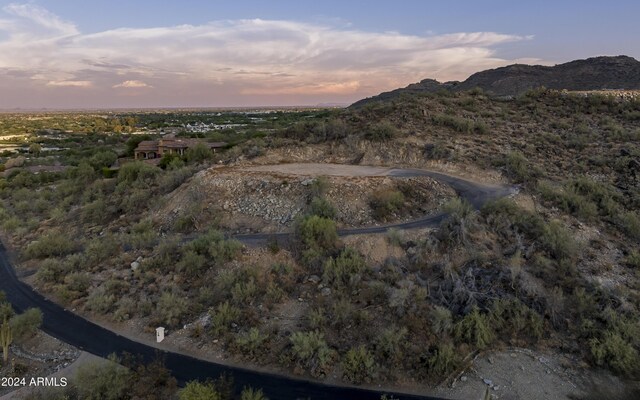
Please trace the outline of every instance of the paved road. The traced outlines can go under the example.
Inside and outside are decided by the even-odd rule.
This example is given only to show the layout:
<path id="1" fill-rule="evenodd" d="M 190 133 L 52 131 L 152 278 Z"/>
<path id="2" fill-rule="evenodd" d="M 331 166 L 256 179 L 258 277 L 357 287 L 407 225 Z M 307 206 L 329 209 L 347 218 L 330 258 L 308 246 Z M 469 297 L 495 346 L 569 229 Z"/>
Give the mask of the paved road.
<path id="1" fill-rule="evenodd" d="M 4 291 L 16 310 L 21 312 L 33 306 L 42 309 L 44 319 L 42 329 L 51 336 L 98 356 L 105 357 L 113 353 L 120 354 L 127 352 L 140 355 L 149 361 L 154 358 L 159 349 L 126 338 L 99 326 L 77 315 L 50 301 L 19 280 L 10 262 L 5 248 L 0 242 L 0 290 Z M 351 387 L 342 387 L 326 385 L 318 382 L 296 379 L 213 363 L 177 353 L 162 351 L 166 361 L 166 365 L 182 385 L 190 380 L 216 377 L 223 373 L 229 373 L 233 375 L 238 388 L 245 386 L 262 388 L 271 400 L 318 399 L 364 399 L 379 400 L 383 392 Z M 428 176 L 448 184 L 475 207 L 479 207 L 488 200 L 509 194 L 511 189 L 503 187 L 484 186 L 444 174 L 424 170 L 410 169 L 395 169 L 390 171 L 388 175 L 399 177 Z M 440 214 L 409 222 L 377 227 L 340 230 L 340 235 L 347 235 L 384 232 L 391 228 L 406 229 L 431 226 L 440 222 L 445 216 Z M 274 234 L 238 235 L 238 239 L 245 242 L 257 242 L 269 240 L 274 237 L 287 240 L 288 233 Z M 433 397 L 394 393 L 396 399 L 434 399 Z"/>

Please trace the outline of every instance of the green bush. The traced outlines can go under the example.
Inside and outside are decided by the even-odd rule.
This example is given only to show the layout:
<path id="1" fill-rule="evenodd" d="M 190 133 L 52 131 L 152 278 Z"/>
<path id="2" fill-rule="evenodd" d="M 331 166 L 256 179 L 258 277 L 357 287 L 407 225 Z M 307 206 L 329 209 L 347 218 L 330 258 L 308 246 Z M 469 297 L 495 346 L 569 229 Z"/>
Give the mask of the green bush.
<path id="1" fill-rule="evenodd" d="M 460 358 L 453 345 L 447 343 L 438 345 L 426 356 L 426 365 L 428 374 L 435 377 L 441 377 L 449 375 L 451 372 L 455 371 L 459 364 Z"/>
<path id="2" fill-rule="evenodd" d="M 504 166 L 508 176 L 517 183 L 526 183 L 535 178 L 534 170 L 524 155 L 517 151 L 512 151 L 507 154 L 504 160 Z"/>
<path id="3" fill-rule="evenodd" d="M 341 287 L 351 285 L 358 274 L 360 274 L 366 267 L 366 263 L 360 254 L 352 248 L 345 248 L 339 255 L 338 257 L 329 259 L 325 262 L 323 272 L 323 279 L 326 283 L 335 287 Z"/>
<path id="4" fill-rule="evenodd" d="M 80 366 L 73 382 L 77 390 L 79 398 L 89 400 L 119 400 L 129 398 L 130 388 L 133 378 L 133 374 L 127 369 L 119 365 L 115 359 L 110 359 L 107 363 L 93 363 Z"/>
<path id="5" fill-rule="evenodd" d="M 242 335 L 236 339 L 236 345 L 239 347 L 243 354 L 250 356 L 252 358 L 256 356 L 260 353 L 264 351 L 264 347 L 268 339 L 268 335 L 261 333 L 258 328 L 253 327 L 246 333 Z"/>
<path id="6" fill-rule="evenodd" d="M 472 311 L 455 324 L 454 329 L 454 335 L 457 341 L 464 342 L 472 345 L 479 349 L 484 349 L 493 342 L 495 336 L 488 319 L 487 315 L 480 313 L 477 307 L 474 307 Z"/>
<path id="7" fill-rule="evenodd" d="M 332 220 L 313 215 L 305 217 L 296 224 L 296 236 L 300 242 L 304 249 L 309 249 L 324 253 L 335 249 L 338 239 L 337 231 L 335 224 Z"/>
<path id="8" fill-rule="evenodd" d="M 629 253 L 625 259 L 624 258 L 624 263 L 628 266 L 634 268 L 640 268 L 640 251 L 635 250 Z"/>
<path id="9" fill-rule="evenodd" d="M 566 230 L 562 223 L 558 221 L 552 221 L 544 227 L 540 241 L 549 254 L 558 260 L 571 259 L 577 255 L 578 247 L 570 232 Z"/>
<path id="10" fill-rule="evenodd" d="M 314 197 L 310 205 L 310 215 L 315 215 L 324 218 L 334 220 L 337 214 L 337 210 L 329 201 L 324 198 Z"/>
<path id="11" fill-rule="evenodd" d="M 182 319 L 189 310 L 189 300 L 183 295 L 176 294 L 172 292 L 163 292 L 158 300 L 155 313 L 156 313 L 157 318 L 160 322 L 172 327 L 179 325 Z"/>
<path id="12" fill-rule="evenodd" d="M 367 131 L 365 135 L 366 138 L 373 141 L 386 141 L 398 136 L 399 136 L 400 130 L 389 121 L 382 121 L 370 127 Z"/>
<path id="13" fill-rule="evenodd" d="M 637 350 L 632 345 L 616 332 L 606 331 L 602 339 L 592 339 L 589 344 L 592 357 L 597 365 L 606 367 L 617 373 L 624 375 L 631 375 L 640 371 L 640 361 Z"/>
<path id="14" fill-rule="evenodd" d="M 453 326 L 453 321 L 452 314 L 450 310 L 444 307 L 440 306 L 436 306 L 430 311 L 429 315 L 431 324 L 431 329 L 433 333 L 439 336 L 442 335 L 448 335 L 452 332 Z"/>
<path id="15" fill-rule="evenodd" d="M 374 192 L 369 202 L 372 209 L 374 218 L 381 220 L 385 220 L 392 214 L 401 210 L 405 204 L 405 197 L 401 191 L 389 189 L 385 189 Z"/>
<path id="16" fill-rule="evenodd" d="M 292 346 L 291 351 L 293 358 L 298 365 L 311 373 L 314 377 L 321 377 L 326 375 L 329 366 L 334 356 L 333 352 L 328 346 L 322 333 L 315 331 L 309 332 L 294 332 L 290 338 Z"/>
<path id="17" fill-rule="evenodd" d="M 262 390 L 261 389 L 245 388 L 241 391 L 240 400 L 269 400 L 264 394 Z"/>
<path id="18" fill-rule="evenodd" d="M 222 399 L 215 386 L 212 382 L 201 383 L 197 381 L 190 381 L 179 393 L 179 400 L 222 400 Z"/>
<path id="19" fill-rule="evenodd" d="M 206 144 L 199 143 L 193 147 L 188 149 L 185 153 L 185 159 L 190 163 L 201 163 L 211 159 L 213 157 L 213 153 L 210 148 Z"/>
<path id="20" fill-rule="evenodd" d="M 177 270 L 181 272 L 185 273 L 190 276 L 197 276 L 202 273 L 206 266 L 206 260 L 205 256 L 199 254 L 191 250 L 187 250 L 185 254 L 183 254 L 180 260 L 176 265 Z"/>
<path id="21" fill-rule="evenodd" d="M 235 321 L 237 321 L 240 316 L 240 310 L 236 307 L 232 305 L 228 302 L 220 303 L 212 316 L 211 326 L 212 334 L 217 335 L 223 334 L 229 331 L 231 324 Z"/>
<path id="22" fill-rule="evenodd" d="M 350 349 L 343 358 L 342 364 L 344 377 L 350 382 L 357 384 L 365 382 L 370 383 L 374 377 L 376 367 L 373 355 L 363 345 Z"/>
<path id="23" fill-rule="evenodd" d="M 155 183 L 157 175 L 162 171 L 158 168 L 143 162 L 136 161 L 122 165 L 119 171 L 117 180 L 118 184 L 130 185 L 134 183 L 143 185 L 148 187 Z"/>
<path id="24" fill-rule="evenodd" d="M 630 211 L 622 214 L 619 218 L 619 224 L 622 228 L 623 232 L 631 239 L 636 241 L 640 241 L 640 215 L 636 212 Z"/>
<path id="25" fill-rule="evenodd" d="M 392 326 L 383 330 L 378 339 L 376 345 L 376 351 L 382 359 L 393 363 L 397 363 L 403 358 L 404 354 L 405 343 L 408 333 L 407 327 L 402 327 L 400 328 Z"/>
<path id="26" fill-rule="evenodd" d="M 448 214 L 447 218 L 441 222 L 436 236 L 443 242 L 452 245 L 460 244 L 464 245 L 468 243 L 468 237 L 471 232 L 477 228 L 477 217 L 476 212 L 470 203 L 463 199 L 458 198 L 454 198 L 447 203 L 444 207 L 444 211 Z"/>
<path id="27" fill-rule="evenodd" d="M 10 321 L 10 325 L 13 331 L 13 336 L 16 341 L 21 341 L 34 336 L 42 323 L 43 316 L 41 311 L 36 308 L 30 308 L 23 313 L 15 316 Z"/>
<path id="28" fill-rule="evenodd" d="M 65 235 L 57 232 L 49 233 L 42 236 L 36 241 L 29 244 L 24 251 L 25 256 L 29 259 L 36 258 L 45 258 L 62 256 L 73 253 L 76 249 L 75 243 Z"/>
<path id="29" fill-rule="evenodd" d="M 490 315 L 490 319 L 493 329 L 500 333 L 500 337 L 510 336 L 525 335 L 537 339 L 541 337 L 543 333 L 543 322 L 542 317 L 519 300 L 515 299 L 511 300 L 503 299 L 496 299 L 493 303 Z"/>
<path id="30" fill-rule="evenodd" d="M 87 309 L 104 315 L 105 314 L 112 312 L 117 300 L 115 295 L 105 293 L 105 291 L 99 289 L 91 292 L 88 297 L 85 305 Z"/>

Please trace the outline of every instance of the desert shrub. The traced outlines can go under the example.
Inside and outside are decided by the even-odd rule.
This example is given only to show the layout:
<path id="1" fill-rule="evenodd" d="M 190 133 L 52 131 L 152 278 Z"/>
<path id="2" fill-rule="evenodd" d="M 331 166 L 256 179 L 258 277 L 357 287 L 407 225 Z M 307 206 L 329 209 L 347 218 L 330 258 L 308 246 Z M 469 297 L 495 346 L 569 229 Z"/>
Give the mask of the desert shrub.
<path id="1" fill-rule="evenodd" d="M 477 216 L 475 211 L 470 203 L 463 199 L 457 198 L 451 200 L 445 205 L 444 210 L 448 216 L 440 225 L 436 236 L 443 242 L 450 245 L 467 244 L 469 234 L 477 227 Z"/>
<path id="2" fill-rule="evenodd" d="M 366 138 L 373 141 L 384 141 L 392 139 L 399 136 L 400 130 L 390 122 L 385 120 L 377 123 L 374 125 L 369 127 L 365 134 Z"/>
<path id="3" fill-rule="evenodd" d="M 324 310 L 320 308 L 314 309 L 309 312 L 308 319 L 308 324 L 311 329 L 320 331 L 324 328 L 327 322 L 327 318 L 326 318 Z"/>
<path id="4" fill-rule="evenodd" d="M 323 218 L 334 220 L 337 214 L 337 210 L 329 201 L 324 198 L 314 197 L 310 205 L 310 215 L 315 215 Z"/>
<path id="5" fill-rule="evenodd" d="M 505 238 L 511 239 L 515 233 L 523 233 L 533 240 L 538 240 L 543 233 L 546 225 L 543 219 L 538 215 L 528 211 L 520 207 L 512 200 L 505 198 L 489 202 L 483 206 L 482 213 L 485 217 L 488 223 L 493 229 L 494 232 Z"/>
<path id="6" fill-rule="evenodd" d="M 403 232 L 399 230 L 394 228 L 390 228 L 387 232 L 386 234 L 388 242 L 392 245 L 397 246 L 399 247 L 403 245 L 405 241 Z"/>
<path id="7" fill-rule="evenodd" d="M 91 292 L 88 297 L 86 302 L 85 307 L 90 310 L 96 312 L 100 314 L 105 314 L 110 313 L 113 309 L 117 300 L 115 295 L 111 294 L 107 294 L 104 289 L 99 289 Z"/>
<path id="8" fill-rule="evenodd" d="M 159 321 L 171 327 L 179 325 L 180 322 L 189 309 L 189 300 L 183 295 L 176 294 L 172 292 L 163 292 L 158 300 L 155 313 Z"/>
<path id="9" fill-rule="evenodd" d="M 526 158 L 521 152 L 513 151 L 506 155 L 503 163 L 507 174 L 513 180 L 518 183 L 526 183 L 530 181 L 535 177 L 531 166 Z"/>
<path id="10" fill-rule="evenodd" d="M 329 179 L 325 176 L 319 176 L 315 178 L 309 186 L 311 197 L 313 198 L 317 197 L 322 198 L 325 196 L 329 189 L 330 185 Z"/>
<path id="11" fill-rule="evenodd" d="M 34 258 L 40 258 L 57 257 L 66 255 L 72 253 L 76 250 L 76 246 L 74 242 L 65 235 L 56 232 L 52 232 L 42 236 L 36 241 L 30 243 L 26 248 L 24 252 L 25 256 L 29 259 Z"/>
<path id="12" fill-rule="evenodd" d="M 58 283 L 62 281 L 64 277 L 65 269 L 64 263 L 60 259 L 52 258 L 48 258 L 43 260 L 36 274 L 36 278 L 38 282 L 45 283 Z"/>
<path id="13" fill-rule="evenodd" d="M 193 251 L 189 250 L 184 254 L 183 254 L 180 260 L 176 265 L 177 270 L 181 272 L 185 273 L 190 276 L 196 276 L 201 273 L 202 273 L 206 266 L 206 260 L 205 256 L 199 254 Z"/>
<path id="14" fill-rule="evenodd" d="M 323 272 L 323 279 L 326 283 L 336 287 L 351 285 L 356 277 L 366 268 L 366 263 L 360 254 L 352 248 L 346 248 L 335 258 L 330 258 L 325 262 Z"/>
<path id="15" fill-rule="evenodd" d="M 242 244 L 236 240 L 231 239 L 229 240 L 216 240 L 212 241 L 208 248 L 208 255 L 213 261 L 217 263 L 230 261 L 236 258 L 240 253 L 242 248 Z"/>
<path id="16" fill-rule="evenodd" d="M 381 359 L 389 361 L 393 363 L 398 363 L 403 357 L 404 348 L 408 333 L 406 326 L 400 328 L 393 326 L 383 330 L 378 339 L 376 345 L 376 351 Z"/>
<path id="17" fill-rule="evenodd" d="M 110 258 L 116 254 L 120 248 L 120 244 L 113 235 L 108 234 L 99 238 L 93 239 L 86 244 L 84 254 L 89 265 L 96 265 Z"/>
<path id="18" fill-rule="evenodd" d="M 474 128 L 474 123 L 472 120 L 464 118 L 451 115 L 443 114 L 436 114 L 431 117 L 431 122 L 435 125 L 448 127 L 459 133 L 465 133 L 469 134 L 473 132 Z"/>
<path id="19" fill-rule="evenodd" d="M 190 381 L 179 393 L 179 400 L 222 400 L 222 399 L 215 386 L 212 382 L 207 382 L 203 383 L 196 381 Z"/>
<path id="20" fill-rule="evenodd" d="M 106 222 L 112 214 L 104 199 L 100 198 L 90 203 L 85 205 L 82 209 L 81 216 L 83 222 L 88 223 L 94 223 L 98 224 Z"/>
<path id="21" fill-rule="evenodd" d="M 631 252 L 625 257 L 624 262 L 627 266 L 634 268 L 640 268 L 640 251 L 635 250 Z"/>
<path id="22" fill-rule="evenodd" d="M 619 217 L 619 222 L 618 222 L 621 227 L 623 232 L 630 238 L 637 241 L 640 240 L 640 215 L 636 212 L 630 211 L 622 213 Z"/>
<path id="23" fill-rule="evenodd" d="M 233 302 L 238 305 L 249 304 L 253 304 L 254 299 L 255 300 L 258 293 L 258 288 L 255 281 L 255 277 L 249 276 L 247 280 L 241 281 L 236 282 L 231 290 L 231 294 Z"/>
<path id="24" fill-rule="evenodd" d="M 314 215 L 305 217 L 296 223 L 296 236 L 305 250 L 308 249 L 317 251 L 323 253 L 333 250 L 336 246 L 338 239 L 335 223 L 331 220 Z"/>
<path id="25" fill-rule="evenodd" d="M 463 317 L 454 327 L 454 336 L 456 340 L 470 344 L 479 349 L 483 349 L 493 342 L 495 336 L 487 316 L 488 315 L 480 313 L 477 307 L 474 307 L 471 312 Z"/>
<path id="26" fill-rule="evenodd" d="M 212 316 L 211 325 L 211 330 L 214 335 L 218 335 L 226 333 L 229 329 L 232 323 L 237 320 L 240 316 L 240 311 L 236 306 L 231 305 L 228 301 L 223 303 L 219 304 Z"/>
<path id="27" fill-rule="evenodd" d="M 550 202 L 562 210 L 586 220 L 591 220 L 598 215 L 598 208 L 596 204 L 592 202 L 587 198 L 581 195 L 571 188 L 563 189 L 555 188 L 546 182 L 542 182 L 538 185 L 537 189 L 543 199 L 544 200 Z"/>
<path id="28" fill-rule="evenodd" d="M 452 314 L 450 310 L 444 307 L 440 306 L 435 306 L 429 313 L 429 317 L 431 324 L 431 329 L 435 335 L 447 335 L 451 333 L 453 328 L 453 321 Z"/>
<path id="29" fill-rule="evenodd" d="M 154 184 L 157 176 L 162 171 L 158 168 L 143 162 L 136 161 L 136 162 L 127 163 L 122 166 L 119 171 L 117 181 L 120 187 L 123 185 L 128 186 L 134 183 L 138 185 L 143 185 L 148 187 Z"/>
<path id="30" fill-rule="evenodd" d="M 291 353 L 294 360 L 298 366 L 309 371 L 314 377 L 321 377 L 325 375 L 330 364 L 334 356 L 333 352 L 328 346 L 322 333 L 315 331 L 309 332 L 294 332 L 290 338 L 291 346 Z"/>
<path id="31" fill-rule="evenodd" d="M 116 153 L 110 150 L 104 150 L 96 153 L 89 158 L 89 163 L 96 171 L 100 171 L 104 167 L 109 167 L 113 165 L 118 157 Z"/>
<path id="32" fill-rule="evenodd" d="M 494 329 L 499 332 L 501 337 L 505 336 L 526 335 L 530 337 L 538 339 L 542 336 L 543 330 L 543 321 L 541 316 L 517 299 L 510 300 L 502 299 L 494 300 L 489 318 Z"/>
<path id="33" fill-rule="evenodd" d="M 385 220 L 392 214 L 402 209 L 405 203 L 405 197 L 401 191 L 389 189 L 385 189 L 374 192 L 369 202 L 372 209 L 374 218 L 381 220 Z"/>
<path id="34" fill-rule="evenodd" d="M 577 255 L 578 247 L 570 232 L 566 230 L 562 223 L 558 221 L 552 221 L 544 227 L 540 241 L 549 254 L 558 260 L 571 259 Z"/>
<path id="35" fill-rule="evenodd" d="M 133 226 L 128 236 L 128 241 L 130 245 L 137 249 L 149 248 L 153 246 L 157 240 L 157 236 L 152 224 L 151 220 L 146 219 L 141 221 Z"/>
<path id="36" fill-rule="evenodd" d="M 107 362 L 93 363 L 80 366 L 73 382 L 77 390 L 79 398 L 90 400 L 117 400 L 130 398 L 130 385 L 134 375 L 127 368 L 120 366 L 113 357 Z"/>
<path id="37" fill-rule="evenodd" d="M 264 351 L 264 347 L 268 339 L 268 335 L 261 333 L 258 328 L 253 327 L 247 332 L 243 334 L 236 339 L 236 344 L 243 354 L 250 356 L 252 358 Z"/>
<path id="38" fill-rule="evenodd" d="M 248 387 L 250 388 L 243 388 L 243 389 L 240 395 L 240 400 L 269 400 L 264 394 L 262 390 L 260 389 L 255 389 Z"/>
<path id="39" fill-rule="evenodd" d="M 75 272 L 65 276 L 64 281 L 66 288 L 74 292 L 77 292 L 80 296 L 84 296 L 89 288 L 90 284 L 90 278 L 88 274 L 79 272 Z"/>
<path id="40" fill-rule="evenodd" d="M 460 358 L 452 344 L 444 343 L 445 344 L 440 344 L 433 348 L 431 350 L 424 358 L 427 374 L 436 377 L 446 376 L 452 372 L 459 366 Z"/>
<path id="41" fill-rule="evenodd" d="M 622 336 L 616 332 L 606 331 L 601 339 L 593 338 L 589 344 L 592 357 L 597 365 L 604 366 L 619 374 L 626 375 L 631 375 L 638 372 L 640 368 L 640 361 L 637 350 L 626 340 Z"/>
<path id="42" fill-rule="evenodd" d="M 365 382 L 371 382 L 375 373 L 375 361 L 373 355 L 368 351 L 364 345 L 349 349 L 343 359 L 342 363 L 344 378 L 353 383 L 358 384 Z"/>
<path id="43" fill-rule="evenodd" d="M 185 158 L 188 163 L 201 163 L 211 159 L 213 157 L 213 153 L 210 148 L 206 144 L 198 143 L 197 145 L 188 149 L 185 153 Z"/>
<path id="44" fill-rule="evenodd" d="M 20 341 L 27 339 L 34 336 L 36 332 L 41 326 L 43 317 L 42 312 L 36 308 L 29 308 L 24 313 L 14 316 L 10 321 L 10 325 L 12 329 L 14 338 L 15 340 Z"/>
<path id="45" fill-rule="evenodd" d="M 138 304 L 135 300 L 130 297 L 126 297 L 126 296 L 119 299 L 116 304 L 116 310 L 114 314 L 114 320 L 118 322 L 122 322 L 130 320 L 136 313 L 138 308 Z"/>

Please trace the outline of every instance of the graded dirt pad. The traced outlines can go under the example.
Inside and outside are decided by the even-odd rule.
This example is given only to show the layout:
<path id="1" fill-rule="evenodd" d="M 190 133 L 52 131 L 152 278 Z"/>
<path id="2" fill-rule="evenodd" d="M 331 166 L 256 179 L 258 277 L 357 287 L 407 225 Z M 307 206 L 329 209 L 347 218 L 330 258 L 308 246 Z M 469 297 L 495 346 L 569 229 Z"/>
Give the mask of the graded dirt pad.
<path id="1" fill-rule="evenodd" d="M 434 213 L 442 204 L 455 195 L 454 191 L 448 186 L 428 177 L 389 177 L 390 168 L 329 164 L 285 164 L 263 166 L 227 168 L 214 167 L 202 172 L 168 196 L 166 205 L 155 215 L 169 231 L 177 220 L 191 212 L 192 204 L 202 205 L 204 212 L 199 211 L 192 217 L 198 219 L 217 218 L 221 227 L 228 231 L 236 233 L 257 232 L 281 232 L 292 226 L 297 216 L 302 215 L 309 211 L 313 193 L 313 184 L 319 175 L 326 177 L 327 187 L 324 197 L 337 209 L 336 221 L 339 227 L 358 227 L 379 225 L 384 223 L 405 222 Z M 405 194 L 405 208 L 389 214 L 384 220 L 376 219 L 370 204 L 373 195 L 378 192 L 402 190 Z M 196 225 L 208 226 L 207 221 L 199 221 Z"/>
<path id="2" fill-rule="evenodd" d="M 616 394 L 624 391 L 624 385 L 619 379 L 604 371 L 590 370 L 584 369 L 579 360 L 570 357 L 549 352 L 537 352 L 525 349 L 514 349 L 491 352 L 478 357 L 473 363 L 450 387 L 438 389 L 435 394 L 446 398 L 457 399 L 482 399 L 488 388 L 491 399 L 520 400 L 538 400 L 579 398 L 588 394 L 597 386 L 602 393 Z"/>
<path id="3" fill-rule="evenodd" d="M 387 176 L 391 168 L 369 166 L 334 164 L 308 163 L 293 163 L 289 164 L 267 165 L 242 168 L 247 171 L 273 172 L 293 175 L 310 176 L 333 176 L 354 177 L 377 176 Z"/>

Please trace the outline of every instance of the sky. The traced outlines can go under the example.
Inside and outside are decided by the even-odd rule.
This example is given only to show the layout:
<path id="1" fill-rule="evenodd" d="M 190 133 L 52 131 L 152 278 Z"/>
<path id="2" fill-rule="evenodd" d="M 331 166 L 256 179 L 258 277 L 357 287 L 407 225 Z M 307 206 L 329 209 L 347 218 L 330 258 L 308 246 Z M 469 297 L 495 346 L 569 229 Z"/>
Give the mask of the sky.
<path id="1" fill-rule="evenodd" d="M 312 105 L 350 102 L 425 79 L 463 80 L 476 71 L 517 63 L 550 65 L 600 55 L 627 55 L 640 59 L 640 25 L 636 20 L 640 12 L 640 1 L 541 0 L 528 2 L 495 0 L 455 1 L 396 1 L 324 0 L 268 1 L 44 0 L 17 2 L 0 0 L 0 109 L 21 109 L 203 107 Z"/>

